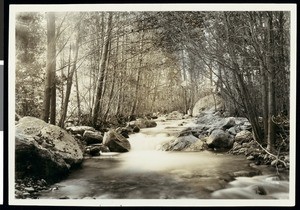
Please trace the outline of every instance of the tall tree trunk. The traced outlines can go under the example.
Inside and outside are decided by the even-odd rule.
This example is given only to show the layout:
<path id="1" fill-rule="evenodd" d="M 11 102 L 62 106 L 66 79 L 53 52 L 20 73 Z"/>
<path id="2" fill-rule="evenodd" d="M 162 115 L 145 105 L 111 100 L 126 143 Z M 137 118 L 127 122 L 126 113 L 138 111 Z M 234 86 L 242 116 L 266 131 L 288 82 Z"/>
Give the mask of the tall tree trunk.
<path id="1" fill-rule="evenodd" d="M 64 58 L 64 52 L 61 57 L 61 67 L 60 65 L 61 71 L 61 91 L 60 89 L 61 99 L 60 113 L 60 115 L 63 109 L 63 105 L 64 93 L 64 69 L 66 64 Z"/>
<path id="2" fill-rule="evenodd" d="M 127 70 L 126 50 L 127 38 L 127 34 L 125 34 L 124 36 L 123 34 L 122 45 L 122 50 L 121 54 L 122 66 L 120 69 L 119 78 L 119 90 L 117 104 L 116 111 L 116 115 L 123 114 L 121 105 L 125 106 L 122 104 L 122 100 L 124 97 L 123 98 L 124 92 L 124 80 L 125 74 Z"/>
<path id="3" fill-rule="evenodd" d="M 99 113 L 101 96 L 102 96 L 104 75 L 108 52 L 108 51 L 110 40 L 112 24 L 112 14 L 113 13 L 109 12 L 107 27 L 106 34 L 106 38 L 103 49 L 100 64 L 100 69 L 99 67 L 100 75 L 97 84 L 97 88 L 96 92 L 94 110 L 93 108 L 92 125 L 95 126 L 96 126 Z"/>
<path id="4" fill-rule="evenodd" d="M 51 124 L 55 125 L 56 121 L 56 73 L 54 69 L 54 72 L 52 74 L 52 81 L 51 92 L 51 96 L 50 103 L 51 101 L 50 108 L 50 124 Z"/>
<path id="5" fill-rule="evenodd" d="M 66 92 L 64 101 L 64 105 L 61 117 L 59 122 L 59 126 L 63 128 L 64 126 L 64 121 L 65 123 L 68 108 L 69 100 L 70 97 L 73 80 L 73 77 L 74 73 L 77 69 L 76 65 L 77 65 L 78 56 L 79 46 L 80 48 L 81 30 L 81 22 L 78 22 L 78 32 L 76 41 L 75 46 L 75 54 L 72 68 L 68 75 L 67 82 Z M 69 66 L 71 66 L 71 65 L 69 62 Z"/>
<path id="6" fill-rule="evenodd" d="M 130 114 L 132 116 L 136 114 L 136 110 L 138 102 L 139 94 L 139 88 L 141 76 L 142 68 L 143 57 L 143 53 L 144 37 L 144 32 L 143 30 L 139 33 L 141 33 L 140 44 L 139 51 L 140 49 L 139 62 L 139 63 L 137 75 L 135 87 L 135 96 L 132 108 Z"/>
<path id="7" fill-rule="evenodd" d="M 115 54 L 114 62 L 113 67 L 113 79 L 110 91 L 108 100 L 107 107 L 106 111 L 104 115 L 104 121 L 107 121 L 108 115 L 111 108 L 112 100 L 114 95 L 116 79 L 117 79 L 118 67 L 118 62 L 119 44 L 119 31 L 117 31 L 116 47 Z M 118 16 L 116 22 L 118 22 L 119 17 Z"/>
<path id="8" fill-rule="evenodd" d="M 275 125 L 272 119 L 273 116 L 275 116 L 275 84 L 274 86 L 275 80 L 275 73 L 273 57 L 274 55 L 274 46 L 273 25 L 273 14 L 272 12 L 268 12 L 267 24 L 268 28 L 268 33 L 267 38 L 268 42 L 267 59 L 268 73 L 269 71 L 268 78 L 268 110 L 268 129 L 267 146 L 267 150 L 272 151 L 274 150 L 275 132 Z"/>
<path id="9" fill-rule="evenodd" d="M 263 115 L 264 133 L 264 139 L 266 143 L 267 141 L 268 123 L 268 88 L 268 80 L 267 69 L 264 69 L 260 61 L 260 69 L 262 77 L 262 97 Z"/>
<path id="10" fill-rule="evenodd" d="M 81 104 L 80 106 L 81 102 L 79 92 L 78 76 L 77 73 L 78 75 L 77 71 L 75 71 L 76 89 L 77 102 L 78 116 L 78 122 L 80 125 L 81 119 L 81 114 L 82 116 L 81 111 Z"/>
<path id="11" fill-rule="evenodd" d="M 139 89 L 140 80 L 141 76 L 141 71 L 142 59 L 140 59 L 138 72 L 137 73 L 137 77 L 135 87 L 135 96 L 132 108 L 130 114 L 131 116 L 135 115 L 138 101 Z"/>
<path id="12" fill-rule="evenodd" d="M 184 86 L 182 86 L 183 93 L 184 107 L 184 113 L 187 114 L 188 110 L 188 101 L 187 94 L 188 96 L 187 91 L 187 86 L 184 85 L 187 85 L 187 80 L 186 69 L 185 69 L 186 67 L 184 54 L 184 50 L 181 51 L 182 67 L 182 75 Z"/>
<path id="13" fill-rule="evenodd" d="M 210 82 L 210 88 L 212 96 L 213 96 L 214 104 L 215 111 L 217 110 L 216 99 L 213 88 L 213 74 L 212 65 L 210 62 L 209 67 Z"/>
<path id="14" fill-rule="evenodd" d="M 46 71 L 46 75 L 45 82 L 44 95 L 43 106 L 41 115 L 41 119 L 48 123 L 49 119 L 50 111 L 50 107 L 52 104 L 51 112 L 53 108 L 53 105 L 50 100 L 55 98 L 56 97 L 52 95 L 56 93 L 51 89 L 55 88 L 54 81 L 55 77 L 56 63 L 56 44 L 55 39 L 56 41 L 55 32 L 55 13 L 51 12 L 47 12 L 47 50 Z M 51 122 L 53 122 L 53 117 L 51 114 Z"/>

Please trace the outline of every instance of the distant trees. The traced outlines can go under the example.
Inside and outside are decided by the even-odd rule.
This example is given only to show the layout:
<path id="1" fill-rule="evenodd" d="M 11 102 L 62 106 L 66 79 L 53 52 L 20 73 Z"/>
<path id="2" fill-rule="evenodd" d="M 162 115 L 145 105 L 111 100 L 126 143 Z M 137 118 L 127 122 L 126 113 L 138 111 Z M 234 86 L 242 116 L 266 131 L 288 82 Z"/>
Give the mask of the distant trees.
<path id="1" fill-rule="evenodd" d="M 226 109 L 232 114 L 243 115 L 247 117 L 252 125 L 254 137 L 260 142 L 266 144 L 268 149 L 272 150 L 275 139 L 275 125 L 272 119 L 280 113 L 288 114 L 289 99 L 288 86 L 289 64 L 285 61 L 289 56 L 289 12 L 248 12 L 203 12 L 199 13 L 195 12 L 161 13 L 157 16 L 152 18 L 161 23 L 163 28 L 166 32 L 160 40 L 167 40 L 163 37 L 170 37 L 169 41 L 169 45 L 184 49 L 194 57 L 196 71 L 198 71 L 208 79 L 213 72 L 213 79 L 219 94 L 222 96 L 226 103 Z M 171 50 L 165 44 L 164 49 Z M 278 80 L 280 74 L 282 80 Z M 180 51 L 175 49 L 175 53 Z M 164 19 L 161 17 L 168 17 Z"/>
<path id="2" fill-rule="evenodd" d="M 43 58 L 45 53 L 46 47 L 43 43 L 46 43 L 45 29 L 41 23 L 43 16 L 38 13 L 21 13 L 16 16 L 16 28 L 15 32 L 16 36 L 16 83 L 16 111 L 20 116 L 28 115 L 38 117 L 40 117 L 40 111 L 42 106 L 43 100 L 43 87 L 42 85 L 44 77 L 44 73 L 42 70 L 44 67 L 46 62 Z"/>

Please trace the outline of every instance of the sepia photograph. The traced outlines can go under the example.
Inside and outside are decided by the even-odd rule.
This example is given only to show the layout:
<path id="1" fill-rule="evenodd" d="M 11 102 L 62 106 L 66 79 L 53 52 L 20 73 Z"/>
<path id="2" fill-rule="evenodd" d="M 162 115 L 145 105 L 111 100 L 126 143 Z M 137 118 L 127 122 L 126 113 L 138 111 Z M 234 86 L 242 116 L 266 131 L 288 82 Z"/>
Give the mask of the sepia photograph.
<path id="1" fill-rule="evenodd" d="M 111 206 L 295 206 L 295 152 L 296 76 L 296 4 L 231 4 L 161 4 L 75 5 L 10 5 L 9 28 L 9 204 L 24 205 Z"/>

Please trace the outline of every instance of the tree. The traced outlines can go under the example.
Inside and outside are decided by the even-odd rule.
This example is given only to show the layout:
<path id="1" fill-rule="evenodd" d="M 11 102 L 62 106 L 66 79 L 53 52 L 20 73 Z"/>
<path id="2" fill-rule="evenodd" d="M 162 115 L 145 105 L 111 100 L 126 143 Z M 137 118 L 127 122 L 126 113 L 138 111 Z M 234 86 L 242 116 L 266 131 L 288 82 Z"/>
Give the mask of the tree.
<path id="1" fill-rule="evenodd" d="M 112 16 L 113 16 L 111 12 L 109 12 L 108 17 L 107 27 L 106 32 L 106 37 L 103 50 L 102 52 L 100 66 L 99 70 L 100 74 L 99 78 L 97 82 L 97 87 L 95 99 L 95 105 L 93 111 L 92 121 L 92 125 L 96 126 L 99 113 L 100 103 L 102 95 L 103 87 L 104 76 L 105 70 L 106 60 L 107 62 L 108 50 L 111 36 L 112 22 Z"/>
<path id="2" fill-rule="evenodd" d="M 56 104 L 56 92 L 55 88 L 56 88 L 55 82 L 56 66 L 56 46 L 55 25 L 55 13 L 51 12 L 47 12 L 46 17 L 47 15 L 47 60 L 45 84 L 43 106 L 41 117 L 45 122 L 49 122 L 49 114 L 50 116 L 50 122 L 51 124 L 55 124 L 55 118 L 56 112 L 55 114 Z"/>
<path id="3" fill-rule="evenodd" d="M 42 101 L 43 95 L 43 79 L 44 73 L 38 70 L 43 69 L 46 63 L 44 59 L 46 47 L 44 44 L 46 41 L 46 35 L 44 32 L 45 30 L 42 25 L 43 15 L 39 13 L 25 13 L 21 12 L 16 17 L 16 45 L 15 43 L 16 51 L 16 99 L 16 112 L 21 116 L 25 116 L 27 115 L 36 117 L 40 117 L 40 111 L 42 107 L 43 99 Z M 31 87 L 35 87 L 34 89 Z"/>
<path id="4" fill-rule="evenodd" d="M 59 121 L 59 125 L 60 127 L 64 127 L 64 123 L 66 118 L 71 90 L 73 82 L 73 77 L 74 73 L 77 74 L 77 68 L 78 56 L 81 39 L 81 18 L 79 18 L 79 20 L 76 25 L 77 34 L 75 44 L 75 53 L 74 58 L 72 63 L 71 65 L 70 59 L 71 51 L 71 47 L 70 45 L 69 58 L 69 64 L 68 64 L 70 71 L 68 71 L 67 82 L 66 92 L 65 97 L 63 104 L 63 108 L 61 112 L 61 117 Z M 77 77 L 76 80 L 77 82 Z M 77 92 L 78 94 L 78 89 Z"/>

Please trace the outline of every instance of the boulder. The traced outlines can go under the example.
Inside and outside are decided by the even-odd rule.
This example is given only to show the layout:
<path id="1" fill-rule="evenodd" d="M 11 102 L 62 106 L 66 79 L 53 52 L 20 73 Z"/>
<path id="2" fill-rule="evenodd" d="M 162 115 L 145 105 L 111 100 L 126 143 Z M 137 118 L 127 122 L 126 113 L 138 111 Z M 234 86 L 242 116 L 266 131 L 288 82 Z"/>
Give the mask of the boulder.
<path id="1" fill-rule="evenodd" d="M 132 130 L 133 130 L 134 133 L 137 133 L 141 130 L 140 129 L 138 126 L 134 126 Z"/>
<path id="2" fill-rule="evenodd" d="M 234 135 L 238 134 L 237 133 L 236 131 L 236 127 L 232 127 L 228 129 L 228 133 Z"/>
<path id="3" fill-rule="evenodd" d="M 111 152 L 128 152 L 131 148 L 131 146 L 128 140 L 123 136 L 119 134 L 115 131 L 114 130 L 110 130 L 104 134 L 103 143 L 104 145 L 108 147 Z"/>
<path id="4" fill-rule="evenodd" d="M 91 156 L 100 156 L 100 147 L 99 146 L 95 146 L 91 148 L 90 151 L 89 150 Z"/>
<path id="5" fill-rule="evenodd" d="M 207 141 L 207 145 L 211 148 L 230 148 L 232 145 L 232 141 L 230 141 L 229 136 L 229 135 L 222 130 L 220 129 L 219 129 L 212 131 L 212 132 L 208 138 Z"/>
<path id="6" fill-rule="evenodd" d="M 64 130 L 57 126 L 49 124 L 37 118 L 31 117 L 24 117 L 20 119 L 15 131 L 15 164 L 16 176 L 22 178 L 31 176 L 30 177 L 42 178 L 51 182 L 57 181 L 67 174 L 71 168 L 80 165 L 83 159 L 83 153 L 77 141 L 69 134 Z"/>
<path id="7" fill-rule="evenodd" d="M 128 127 L 120 127 L 116 129 L 116 131 L 119 135 L 120 134 L 126 138 L 129 138 L 129 134 L 132 133 L 133 133 L 133 128 L 130 126 L 126 126 Z"/>
<path id="8" fill-rule="evenodd" d="M 99 145 L 100 152 L 105 153 L 106 152 L 110 152 L 109 148 L 106 146 L 102 144 Z"/>
<path id="9" fill-rule="evenodd" d="M 192 135 L 187 135 L 189 136 L 181 136 L 171 141 L 166 143 L 162 146 L 162 150 L 167 151 L 182 151 L 188 148 L 191 144 L 195 143 L 195 142 L 199 139 Z"/>
<path id="10" fill-rule="evenodd" d="M 251 132 L 247 130 L 243 130 L 236 134 L 235 139 L 235 141 L 239 143 L 248 142 L 252 140 L 252 134 Z"/>
<path id="11" fill-rule="evenodd" d="M 192 135 L 192 128 L 189 127 L 185 129 L 181 131 L 180 131 L 177 137 L 187 136 Z"/>
<path id="12" fill-rule="evenodd" d="M 184 115 L 185 114 L 178 112 L 180 111 L 174 111 L 170 113 L 169 113 L 166 118 L 168 120 L 178 120 L 183 119 Z"/>
<path id="13" fill-rule="evenodd" d="M 223 121 L 223 125 L 222 128 L 225 129 L 231 128 L 231 127 L 235 126 L 235 118 L 233 117 L 227 117 L 229 118 L 225 118 Z"/>
<path id="14" fill-rule="evenodd" d="M 238 117 L 234 119 L 236 120 L 235 121 L 236 125 L 242 125 L 246 122 L 249 122 L 247 118 L 243 117 Z"/>
<path id="15" fill-rule="evenodd" d="M 198 140 L 194 142 L 183 151 L 192 151 L 194 152 L 206 150 L 208 147 L 208 146 L 205 139 L 198 139 Z"/>
<path id="16" fill-rule="evenodd" d="M 143 128 L 149 128 L 156 127 L 157 125 L 157 123 L 156 122 L 152 120 L 143 119 L 139 119 L 135 121 L 134 126 L 134 127 Z"/>
<path id="17" fill-rule="evenodd" d="M 87 145 L 91 144 L 102 143 L 103 139 L 103 137 L 101 133 L 102 132 L 97 131 L 93 131 L 87 130 L 83 133 L 83 138 L 87 144 Z"/>
<path id="18" fill-rule="evenodd" d="M 244 124 L 240 126 L 241 130 L 246 130 L 250 131 L 252 128 L 252 127 L 251 123 L 247 121 L 248 122 L 244 122 Z"/>
<path id="19" fill-rule="evenodd" d="M 71 133 L 75 135 L 78 134 L 83 135 L 85 131 L 95 131 L 93 132 L 97 131 L 92 127 L 88 126 L 70 126 L 72 127 L 67 127 L 66 130 Z"/>

